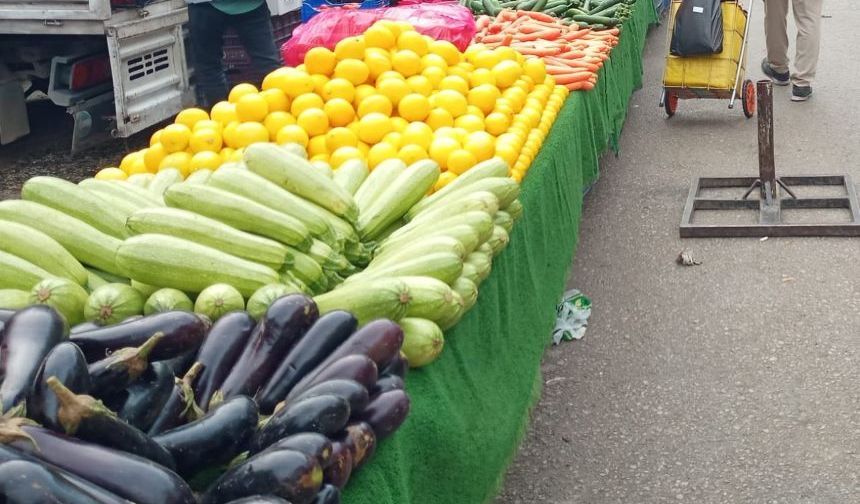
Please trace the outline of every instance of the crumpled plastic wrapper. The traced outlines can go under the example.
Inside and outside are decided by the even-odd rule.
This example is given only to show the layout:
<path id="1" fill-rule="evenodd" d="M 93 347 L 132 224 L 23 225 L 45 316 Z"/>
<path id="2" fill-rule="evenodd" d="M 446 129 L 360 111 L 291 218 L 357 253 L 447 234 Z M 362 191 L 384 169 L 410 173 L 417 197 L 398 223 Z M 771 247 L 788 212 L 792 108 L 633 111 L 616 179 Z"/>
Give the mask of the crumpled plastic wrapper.
<path id="1" fill-rule="evenodd" d="M 577 289 L 573 289 L 566 292 L 557 307 L 557 320 L 552 334 L 553 344 L 556 345 L 563 341 L 567 341 L 578 340 L 584 337 L 587 327 L 587 321 L 591 314 L 591 300 L 584 295 Z"/>

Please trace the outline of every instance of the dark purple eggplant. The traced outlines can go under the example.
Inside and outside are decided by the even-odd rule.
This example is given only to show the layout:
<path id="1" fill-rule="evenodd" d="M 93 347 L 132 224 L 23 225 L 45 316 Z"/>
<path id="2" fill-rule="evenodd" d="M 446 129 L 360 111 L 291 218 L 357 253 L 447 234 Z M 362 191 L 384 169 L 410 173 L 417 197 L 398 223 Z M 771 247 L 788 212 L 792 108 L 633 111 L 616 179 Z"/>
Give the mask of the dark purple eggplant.
<path id="1" fill-rule="evenodd" d="M 192 491 L 184 481 L 173 472 L 147 459 L 131 454 L 86 442 L 39 427 L 28 425 L 22 425 L 17 435 L 11 432 L 2 440 L 14 447 L 82 478 L 123 498 L 139 504 L 194 504 L 195 500 Z"/>
<path id="2" fill-rule="evenodd" d="M 189 418 L 196 419 L 203 416 L 203 412 L 195 405 L 191 384 L 202 370 L 202 364 L 196 362 L 182 379 L 176 379 L 169 397 L 148 430 L 148 435 L 154 436 L 185 423 Z"/>
<path id="3" fill-rule="evenodd" d="M 300 294 L 294 294 L 278 298 L 269 307 L 264 316 L 253 332 L 247 345 L 221 386 L 220 390 L 224 398 L 240 395 L 254 396 L 286 356 L 291 347 L 318 318 L 318 308 L 311 298 Z"/>
<path id="4" fill-rule="evenodd" d="M 343 429 L 350 417 L 349 403 L 345 398 L 331 395 L 310 398 L 288 405 L 271 416 L 265 424 L 254 435 L 251 440 L 249 450 L 252 454 L 262 451 L 279 440 L 291 435 L 303 432 L 314 432 L 329 436 L 334 434 Z"/>
<path id="5" fill-rule="evenodd" d="M 372 398 L 382 393 L 394 390 L 405 390 L 405 384 L 403 378 L 397 375 L 387 375 L 379 378 L 374 386 L 370 389 L 370 394 Z"/>
<path id="6" fill-rule="evenodd" d="M 94 496 L 77 487 L 64 478 L 61 474 L 39 463 L 22 460 L 0 463 L 0 500 L 5 504 L 34 504 L 51 503 L 74 504 L 95 504 L 99 502 Z"/>
<path id="7" fill-rule="evenodd" d="M 341 489 L 345 487 L 351 476 L 353 465 L 352 453 L 353 449 L 350 444 L 335 440 L 332 444 L 332 455 L 330 465 L 324 469 L 324 481 Z"/>
<path id="8" fill-rule="evenodd" d="M 396 375 L 404 379 L 408 373 L 409 365 L 405 355 L 401 350 L 381 371 L 379 376 Z"/>
<path id="9" fill-rule="evenodd" d="M 333 395 L 342 397 L 349 402 L 352 417 L 363 411 L 369 402 L 369 394 L 367 388 L 362 384 L 356 381 L 347 379 L 335 379 L 320 383 L 308 389 L 294 400 L 295 403 L 307 398 L 323 395 Z"/>
<path id="10" fill-rule="evenodd" d="M 365 422 L 351 422 L 337 438 L 337 440 L 346 444 L 350 449 L 352 453 L 352 470 L 356 471 L 366 463 L 375 452 L 377 443 L 377 437 L 371 426 Z"/>
<path id="11" fill-rule="evenodd" d="M 351 355 L 364 355 L 370 358 L 376 365 L 377 369 L 385 367 L 393 359 L 399 355 L 403 340 L 403 332 L 399 325 L 392 321 L 385 319 L 378 319 L 367 324 L 354 333 L 314 370 L 309 373 L 295 386 L 287 397 L 288 401 L 300 394 L 312 383 L 319 383 L 315 376 L 324 371 L 331 364 L 338 360 Z"/>
<path id="12" fill-rule="evenodd" d="M 80 346 L 89 362 L 101 360 L 113 352 L 123 348 L 140 346 L 155 333 L 162 333 L 164 337 L 152 353 L 151 360 L 155 361 L 169 359 L 198 348 L 202 342 L 209 327 L 208 322 L 195 314 L 183 311 L 171 311 L 150 315 L 130 322 L 126 322 L 74 334 L 71 338 L 73 342 Z"/>
<path id="13" fill-rule="evenodd" d="M 357 326 L 357 319 L 349 312 L 337 310 L 326 314 L 319 318 L 283 360 L 264 386 L 256 396 L 262 412 L 269 413 L 274 410 L 275 405 L 286 398 L 291 389 L 308 373 L 324 360 L 354 332 Z"/>
<path id="14" fill-rule="evenodd" d="M 208 410 L 210 400 L 215 392 L 222 384 L 248 343 L 249 338 L 256 324 L 255 320 L 245 311 L 237 311 L 226 314 L 217 320 L 208 333 L 197 355 L 195 360 L 203 365 L 203 370 L 194 383 L 194 395 L 198 405 L 204 410 Z"/>
<path id="15" fill-rule="evenodd" d="M 88 395 L 75 394 L 63 385 L 55 376 L 47 378 L 47 384 L 58 398 L 59 404 L 58 419 L 66 434 L 74 436 L 82 440 L 134 454 L 151 460 L 161 465 L 172 469 L 175 464 L 170 452 L 138 429 L 121 420 L 100 401 Z"/>
<path id="16" fill-rule="evenodd" d="M 312 504 L 340 504 L 341 498 L 340 490 L 335 486 L 331 484 L 324 484 L 322 488 L 321 488 Z"/>
<path id="17" fill-rule="evenodd" d="M 25 410 L 27 397 L 32 393 L 37 373 L 45 356 L 58 344 L 65 339 L 65 322 L 61 315 L 52 308 L 45 305 L 35 305 L 20 310 L 6 322 L 0 346 L 0 375 L 3 379 L 0 389 L 0 413 L 7 413 L 14 408 Z"/>
<path id="18" fill-rule="evenodd" d="M 68 472 L 28 454 L 19 451 L 7 446 L 0 444 L 0 466 L 5 462 L 14 461 L 27 461 L 43 465 L 59 475 L 70 484 L 90 495 L 100 504 L 130 504 L 128 501 L 73 474 Z"/>
<path id="19" fill-rule="evenodd" d="M 231 501 L 226 504 L 292 504 L 286 500 L 279 497 L 274 496 L 254 495 L 255 496 L 246 497 Z"/>
<path id="20" fill-rule="evenodd" d="M 201 504 L 223 504 L 242 497 L 264 494 L 282 497 L 295 504 L 310 504 L 322 485 L 323 475 L 321 467 L 313 457 L 294 450 L 275 450 L 259 454 L 228 470 L 208 489 L 201 500 Z"/>
<path id="21" fill-rule="evenodd" d="M 410 400 L 408 395 L 402 390 L 392 390 L 381 394 L 372 399 L 363 413 L 359 415 L 360 419 L 370 424 L 379 439 L 382 440 L 395 431 L 396 431 L 406 418 L 410 409 Z"/>
<path id="22" fill-rule="evenodd" d="M 150 355 L 164 337 L 163 333 L 156 333 L 137 348 L 121 348 L 107 357 L 88 366 L 91 383 L 91 393 L 98 397 L 108 397 L 120 391 L 124 390 L 141 376 L 149 367 L 148 359 Z"/>
<path id="23" fill-rule="evenodd" d="M 177 473 L 185 477 L 192 476 L 202 469 L 222 464 L 230 461 L 244 449 L 256 429 L 259 419 L 255 402 L 246 396 L 237 396 L 226 401 L 213 409 L 200 419 L 155 436 L 154 440 L 168 450 L 176 462 Z"/>
<path id="24" fill-rule="evenodd" d="M 8 321 L 16 312 L 17 310 L 4 309 L 0 309 L 0 322 L 4 323 Z"/>
<path id="25" fill-rule="evenodd" d="M 169 398 L 173 388 L 175 379 L 171 369 L 165 362 L 153 362 L 140 378 L 128 387 L 122 403 L 118 410 L 118 416 L 130 424 L 144 431 L 148 430 Z"/>
<path id="26" fill-rule="evenodd" d="M 172 374 L 175 376 L 180 376 L 184 375 L 195 361 L 197 350 L 193 350 L 163 361 L 170 369 Z"/>
<path id="27" fill-rule="evenodd" d="M 292 435 L 282 439 L 269 447 L 265 451 L 289 449 L 297 451 L 313 456 L 324 469 L 331 463 L 332 449 L 332 444 L 330 439 L 326 436 L 318 433 L 305 432 L 298 434 Z"/>
<path id="28" fill-rule="evenodd" d="M 70 329 L 70 334 L 75 334 L 89 331 L 101 328 L 101 326 L 92 321 L 87 321 L 81 323 L 74 326 Z"/>
<path id="29" fill-rule="evenodd" d="M 62 430 L 58 419 L 59 403 L 55 394 L 48 386 L 47 379 L 52 376 L 56 377 L 67 386 L 69 390 L 77 394 L 88 394 L 90 389 L 90 379 L 86 362 L 83 354 L 77 346 L 69 342 L 62 342 L 53 348 L 47 355 L 38 371 L 34 381 L 34 389 L 27 402 L 27 415 L 47 427 L 58 431 Z"/>
<path id="30" fill-rule="evenodd" d="M 367 389 L 371 388 L 377 380 L 377 368 L 373 360 L 363 354 L 353 354 L 341 358 L 329 364 L 323 369 L 314 372 L 311 380 L 303 380 L 290 395 L 286 401 L 288 405 L 312 387 L 331 380 L 344 379 L 356 381 L 361 384 Z"/>

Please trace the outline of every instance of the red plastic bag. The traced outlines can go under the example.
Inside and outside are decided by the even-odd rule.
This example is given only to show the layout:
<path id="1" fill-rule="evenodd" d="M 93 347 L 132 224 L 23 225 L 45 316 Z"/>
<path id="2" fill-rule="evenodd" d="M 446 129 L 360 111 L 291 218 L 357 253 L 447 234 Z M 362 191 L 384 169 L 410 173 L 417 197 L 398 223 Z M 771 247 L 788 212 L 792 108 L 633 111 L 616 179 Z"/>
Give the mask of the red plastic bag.
<path id="1" fill-rule="evenodd" d="M 287 65 L 296 66 L 303 63 L 305 53 L 312 48 L 322 46 L 333 49 L 337 42 L 347 37 L 361 34 L 374 23 L 381 19 L 406 21 L 413 25 L 417 31 L 438 40 L 446 40 L 453 43 L 462 52 L 470 43 L 476 31 L 475 23 L 471 11 L 455 2 L 444 2 L 393 7 L 377 9 L 333 8 L 324 10 L 304 24 L 295 29 L 290 39 L 282 45 L 281 49 L 283 58 Z"/>

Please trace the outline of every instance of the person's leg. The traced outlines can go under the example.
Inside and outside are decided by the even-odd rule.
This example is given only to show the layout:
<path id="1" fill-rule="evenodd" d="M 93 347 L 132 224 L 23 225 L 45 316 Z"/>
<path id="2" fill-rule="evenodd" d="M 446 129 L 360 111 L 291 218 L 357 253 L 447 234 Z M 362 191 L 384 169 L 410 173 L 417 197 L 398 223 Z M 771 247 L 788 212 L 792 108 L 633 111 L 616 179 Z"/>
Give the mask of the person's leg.
<path id="1" fill-rule="evenodd" d="M 779 74 L 784 74 L 789 72 L 789 64 L 788 51 L 789 43 L 787 31 L 787 20 L 789 0 L 764 0 L 765 14 L 765 28 L 767 55 L 767 62 L 774 71 Z"/>
<path id="2" fill-rule="evenodd" d="M 823 0 L 793 0 L 792 7 L 797 28 L 795 67 L 796 71 L 792 76 L 792 83 L 796 86 L 809 87 L 815 76 L 819 54 L 821 30 L 821 15 Z"/>
<path id="3" fill-rule="evenodd" d="M 260 7 L 247 13 L 231 17 L 230 21 L 237 33 L 246 51 L 252 60 L 256 83 L 258 85 L 267 74 L 283 65 L 279 52 L 279 48 L 275 45 L 270 13 L 267 5 L 264 1 Z"/>
<path id="4" fill-rule="evenodd" d="M 223 37 L 226 25 L 225 20 L 226 15 L 207 2 L 188 5 L 189 25 L 196 86 L 204 102 L 200 105 L 208 108 L 227 97 L 228 87 L 223 65 Z"/>

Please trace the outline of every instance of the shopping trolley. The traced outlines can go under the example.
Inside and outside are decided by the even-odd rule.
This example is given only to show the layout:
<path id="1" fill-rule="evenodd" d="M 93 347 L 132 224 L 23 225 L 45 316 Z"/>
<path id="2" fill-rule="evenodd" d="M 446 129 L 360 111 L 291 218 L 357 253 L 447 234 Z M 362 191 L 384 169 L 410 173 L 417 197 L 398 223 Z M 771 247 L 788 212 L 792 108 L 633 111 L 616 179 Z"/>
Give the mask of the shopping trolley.
<path id="1" fill-rule="evenodd" d="M 750 118 L 756 113 L 756 88 L 751 80 L 742 78 L 745 74 L 750 18 L 755 0 L 748 0 L 748 10 L 745 10 L 740 0 L 726 1 L 721 3 L 724 35 L 722 52 L 715 54 L 690 57 L 680 57 L 672 55 L 669 50 L 676 16 L 682 0 L 672 0 L 670 12 L 670 29 L 667 36 L 667 58 L 663 78 L 663 90 L 661 94 L 660 103 L 668 117 L 672 117 L 676 111 L 680 99 L 729 99 L 728 109 L 733 109 L 736 99 L 740 97 L 745 117 Z"/>

